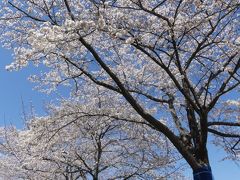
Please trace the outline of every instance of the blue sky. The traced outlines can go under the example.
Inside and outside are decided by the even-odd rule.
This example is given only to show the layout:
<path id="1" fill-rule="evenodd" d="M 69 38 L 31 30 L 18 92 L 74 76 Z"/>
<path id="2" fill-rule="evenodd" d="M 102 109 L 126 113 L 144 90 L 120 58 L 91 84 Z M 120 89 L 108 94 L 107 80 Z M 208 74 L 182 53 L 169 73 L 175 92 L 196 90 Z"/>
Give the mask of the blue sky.
<path id="1" fill-rule="evenodd" d="M 0 109 L 1 125 L 7 124 L 11 123 L 19 127 L 21 127 L 23 123 L 22 115 L 23 109 L 22 104 L 22 100 L 26 106 L 26 107 L 30 105 L 31 101 L 33 106 L 35 106 L 36 110 L 41 110 L 42 104 L 49 98 L 46 95 L 32 90 L 35 85 L 27 81 L 27 77 L 33 72 L 33 69 L 27 68 L 19 72 L 7 72 L 4 67 L 12 61 L 11 52 L 1 48 L 0 51 L 0 82 L 1 86 L 0 91 L 1 91 L 0 96 Z"/>
<path id="2" fill-rule="evenodd" d="M 33 90 L 34 84 L 28 81 L 27 78 L 30 74 L 34 74 L 38 70 L 33 67 L 26 68 L 18 72 L 8 72 L 4 69 L 6 65 L 12 62 L 13 58 L 10 51 L 0 48 L 0 111 L 0 125 L 2 126 L 11 124 L 15 125 L 19 128 L 23 127 L 23 110 L 22 99 L 25 105 L 25 111 L 29 113 L 31 104 L 34 108 L 36 113 L 40 115 L 44 114 L 44 104 L 54 99 L 58 98 L 58 94 L 53 94 L 47 95 L 39 92 L 35 90 Z M 223 162 L 221 160 L 223 153 L 223 151 L 217 149 L 209 146 L 210 159 L 215 179 L 216 180 L 240 180 L 240 166 L 237 166 L 235 163 L 228 160 Z M 192 177 L 191 170 L 186 171 L 186 175 Z"/>
<path id="3" fill-rule="evenodd" d="M 4 125 L 13 124 L 20 128 L 22 127 L 24 122 L 23 113 L 24 109 L 28 114 L 32 108 L 29 107 L 33 107 L 34 111 L 37 115 L 44 115 L 45 111 L 44 110 L 44 104 L 49 103 L 47 102 L 52 102 L 57 99 L 60 99 L 60 94 L 65 96 L 67 92 L 64 88 L 60 88 L 60 93 L 56 92 L 48 95 L 40 92 L 34 89 L 35 84 L 27 80 L 29 75 L 36 74 L 40 69 L 32 66 L 25 68 L 17 72 L 15 71 L 10 72 L 5 70 L 5 66 L 9 64 L 14 60 L 12 56 L 11 51 L 1 48 L 0 49 L 0 85 L 1 83 L 0 90 L 0 125 Z"/>

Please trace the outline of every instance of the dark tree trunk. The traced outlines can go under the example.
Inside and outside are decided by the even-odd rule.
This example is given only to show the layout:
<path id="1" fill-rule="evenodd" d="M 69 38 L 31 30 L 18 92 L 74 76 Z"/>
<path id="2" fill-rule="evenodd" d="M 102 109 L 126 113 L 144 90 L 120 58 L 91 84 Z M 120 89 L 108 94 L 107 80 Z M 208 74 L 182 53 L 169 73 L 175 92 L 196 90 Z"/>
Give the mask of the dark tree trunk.
<path id="1" fill-rule="evenodd" d="M 204 166 L 200 168 L 193 171 L 194 180 L 213 180 L 213 176 L 212 174 L 211 167 L 209 166 Z"/>

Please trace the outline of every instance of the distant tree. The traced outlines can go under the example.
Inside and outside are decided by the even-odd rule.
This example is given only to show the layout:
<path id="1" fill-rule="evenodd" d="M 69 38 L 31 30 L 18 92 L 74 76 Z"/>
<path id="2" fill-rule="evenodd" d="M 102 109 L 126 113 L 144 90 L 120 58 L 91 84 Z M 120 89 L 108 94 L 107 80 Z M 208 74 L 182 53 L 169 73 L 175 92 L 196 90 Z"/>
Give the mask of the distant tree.
<path id="1" fill-rule="evenodd" d="M 59 84 L 71 85 L 80 96 L 83 88 L 102 88 L 98 95 L 100 99 L 105 90 L 116 94 L 113 98 L 128 102 L 128 112 L 137 113 L 150 126 L 165 135 L 172 143 L 192 168 L 196 179 L 212 179 L 212 175 L 208 156 L 207 145 L 209 135 L 214 135 L 217 139 L 216 143 L 235 156 L 239 151 L 240 125 L 239 118 L 239 110 L 228 114 L 228 118 L 221 116 L 215 116 L 222 110 L 232 106 L 230 92 L 239 97 L 240 71 L 239 46 L 240 42 L 239 33 L 239 0 L 233 0 L 95 0 L 25 0 L 13 1 L 2 1 L 0 29 L 2 40 L 5 47 L 14 49 L 15 61 L 6 68 L 10 70 L 18 70 L 32 62 L 36 65 L 43 64 L 50 69 L 41 76 L 32 76 L 31 80 L 40 82 L 47 92 L 54 91 Z M 121 107 L 117 107 L 115 116 L 122 113 Z M 166 124 L 159 120 L 165 118 Z M 152 107 L 156 111 L 149 111 Z"/>
<path id="2" fill-rule="evenodd" d="M 18 130 L 14 128 L 1 129 L 0 160 L 0 177 L 8 179 L 30 179 L 34 180 L 47 179 L 51 180 L 60 179 L 71 180 L 82 179 L 105 180 L 128 179 L 167 179 L 169 178 L 178 180 L 183 178 L 179 170 L 178 158 L 174 149 L 159 133 L 140 121 L 137 124 L 126 121 L 128 119 L 116 120 L 108 116 L 96 115 L 101 112 L 97 109 L 93 110 L 94 104 L 88 104 L 84 106 L 75 102 L 65 100 L 60 107 L 50 106 L 50 115 L 45 117 L 36 117 L 29 121 L 25 130 Z M 86 106 L 92 107 L 91 114 L 85 113 Z"/>

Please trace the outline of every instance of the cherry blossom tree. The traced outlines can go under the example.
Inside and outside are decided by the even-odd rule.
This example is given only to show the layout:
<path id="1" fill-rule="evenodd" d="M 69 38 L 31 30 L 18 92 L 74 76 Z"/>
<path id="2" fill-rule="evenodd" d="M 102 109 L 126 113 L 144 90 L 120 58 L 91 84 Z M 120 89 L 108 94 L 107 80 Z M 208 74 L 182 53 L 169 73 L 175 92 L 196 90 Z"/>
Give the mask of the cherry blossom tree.
<path id="1" fill-rule="evenodd" d="M 104 0 L 5 0 L 1 4 L 1 38 L 5 47 L 14 49 L 15 61 L 6 68 L 10 70 L 18 70 L 26 66 L 31 62 L 36 65 L 44 65 L 49 68 L 39 76 L 34 75 L 29 79 L 39 83 L 40 89 L 49 92 L 56 89 L 60 84 L 72 87 L 74 93 L 80 96 L 83 89 L 100 88 L 96 95 L 100 100 L 104 93 L 115 94 L 112 98 L 128 103 L 126 112 L 122 110 L 120 105 L 114 112 L 107 112 L 112 116 L 118 117 L 127 112 L 137 114 L 149 126 L 163 134 L 176 148 L 193 170 L 195 179 L 212 179 L 212 175 L 208 156 L 207 143 L 210 135 L 217 138 L 215 144 L 221 146 L 236 159 L 239 149 L 239 107 L 233 107 L 233 103 L 238 104 L 238 100 L 229 95 L 230 91 L 238 97 L 240 80 L 239 75 L 239 46 L 240 42 L 238 17 L 239 9 L 239 2 L 235 0 Z M 224 109 L 230 113 L 221 113 Z M 90 94 L 86 97 L 92 98 L 91 92 Z M 111 104 L 111 100 L 107 102 Z"/>
<path id="2" fill-rule="evenodd" d="M 100 179 L 113 179 L 167 179 L 169 178 L 178 180 L 184 178 L 179 171 L 181 164 L 175 165 L 179 157 L 173 147 L 156 131 L 138 120 L 138 124 L 127 121 L 131 118 L 115 119 L 113 117 L 98 115 L 102 110 L 92 108 L 96 105 L 92 103 L 84 106 L 78 103 L 74 100 L 64 100 L 61 106 L 49 105 L 49 116 L 39 117 L 34 117 L 28 122 L 25 130 L 18 130 L 13 127 L 1 129 L 1 140 L 0 151 L 2 155 L 0 158 L 0 177 L 8 179 L 63 179 L 67 180 L 82 179 L 91 179 L 95 180 Z M 91 112 L 86 113 L 86 106 L 91 107 Z"/>

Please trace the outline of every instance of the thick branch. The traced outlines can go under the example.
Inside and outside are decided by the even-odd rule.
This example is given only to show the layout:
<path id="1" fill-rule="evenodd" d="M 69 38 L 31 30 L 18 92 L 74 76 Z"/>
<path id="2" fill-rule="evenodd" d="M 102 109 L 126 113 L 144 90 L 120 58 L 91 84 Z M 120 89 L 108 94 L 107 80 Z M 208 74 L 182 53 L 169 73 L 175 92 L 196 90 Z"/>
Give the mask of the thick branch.
<path id="1" fill-rule="evenodd" d="M 194 170 L 195 169 L 200 168 L 197 162 L 191 153 L 189 153 L 180 140 L 167 126 L 160 122 L 151 115 L 144 111 L 145 110 L 141 107 L 127 90 L 119 79 L 110 68 L 106 65 L 98 54 L 93 47 L 89 44 L 81 37 L 79 39 L 82 44 L 88 49 L 95 59 L 99 64 L 106 72 L 112 79 L 117 85 L 121 91 L 121 92 L 125 98 L 142 118 L 144 119 L 152 125 L 159 131 L 161 132 L 168 137 L 168 138 L 174 145 L 188 162 Z"/>
<path id="2" fill-rule="evenodd" d="M 224 126 L 240 126 L 240 122 L 235 123 L 231 122 L 208 122 L 208 126 L 215 126 L 215 125 L 219 126 L 223 125 Z"/>
<path id="3" fill-rule="evenodd" d="M 240 134 L 237 134 L 223 133 L 213 129 L 208 128 L 208 131 L 216 135 L 223 137 L 236 138 L 240 138 Z"/>

